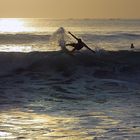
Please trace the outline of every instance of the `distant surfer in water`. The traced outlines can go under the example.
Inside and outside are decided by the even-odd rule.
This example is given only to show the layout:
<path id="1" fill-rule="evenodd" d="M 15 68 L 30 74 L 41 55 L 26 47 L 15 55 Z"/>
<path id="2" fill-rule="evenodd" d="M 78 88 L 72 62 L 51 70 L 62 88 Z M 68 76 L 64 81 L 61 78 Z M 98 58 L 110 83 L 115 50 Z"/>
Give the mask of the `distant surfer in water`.
<path id="1" fill-rule="evenodd" d="M 129 48 L 134 49 L 135 48 L 133 43 L 131 43 L 131 47 Z"/>
<path id="2" fill-rule="evenodd" d="M 72 43 L 66 44 L 66 46 L 70 46 L 75 47 L 69 52 L 73 53 L 75 50 L 79 50 L 83 48 L 84 46 L 84 45 L 81 39 L 78 38 L 69 32 L 67 33 L 69 33 L 79 42 L 76 43 Z"/>
<path id="3" fill-rule="evenodd" d="M 73 53 L 75 50 L 79 50 L 82 49 L 84 47 L 85 47 L 94 53 L 96 52 L 94 51 L 87 46 L 82 40 L 78 38 L 70 32 L 68 32 L 69 34 L 75 38 L 75 39 L 79 42 L 75 43 L 66 44 L 66 46 L 70 46 L 75 47 L 69 52 Z"/>

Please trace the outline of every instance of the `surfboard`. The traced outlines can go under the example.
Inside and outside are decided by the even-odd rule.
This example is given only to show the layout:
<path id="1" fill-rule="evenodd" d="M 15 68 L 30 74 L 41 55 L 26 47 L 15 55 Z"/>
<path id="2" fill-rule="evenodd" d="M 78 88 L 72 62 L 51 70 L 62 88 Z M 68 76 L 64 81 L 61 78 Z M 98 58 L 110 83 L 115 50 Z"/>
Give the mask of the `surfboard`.
<path id="1" fill-rule="evenodd" d="M 84 43 L 84 47 L 85 47 L 89 50 L 94 53 L 97 53 L 95 51 L 90 48 L 82 41 L 83 45 Z"/>

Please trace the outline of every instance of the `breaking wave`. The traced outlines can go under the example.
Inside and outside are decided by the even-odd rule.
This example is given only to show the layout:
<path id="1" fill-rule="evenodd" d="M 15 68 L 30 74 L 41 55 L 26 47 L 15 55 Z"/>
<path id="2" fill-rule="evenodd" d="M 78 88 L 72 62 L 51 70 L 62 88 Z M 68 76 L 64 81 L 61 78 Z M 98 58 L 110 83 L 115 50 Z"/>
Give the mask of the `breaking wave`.
<path id="1" fill-rule="evenodd" d="M 25 74 L 29 73 L 31 74 L 35 73 L 50 74 L 61 74 L 64 76 L 73 76 L 73 75 L 77 76 L 90 75 L 99 78 L 108 78 L 106 79 L 115 78 L 123 78 L 126 80 L 135 81 L 139 81 L 140 79 L 138 78 L 140 73 L 140 56 L 139 52 L 122 51 L 114 52 L 109 52 L 103 53 L 99 55 L 96 53 L 95 55 L 90 52 L 86 51 L 77 52 L 72 56 L 64 53 L 60 51 L 54 51 L 52 52 L 42 52 L 20 53 L 0 53 L 0 74 L 1 76 L 5 76 L 9 74 Z"/>

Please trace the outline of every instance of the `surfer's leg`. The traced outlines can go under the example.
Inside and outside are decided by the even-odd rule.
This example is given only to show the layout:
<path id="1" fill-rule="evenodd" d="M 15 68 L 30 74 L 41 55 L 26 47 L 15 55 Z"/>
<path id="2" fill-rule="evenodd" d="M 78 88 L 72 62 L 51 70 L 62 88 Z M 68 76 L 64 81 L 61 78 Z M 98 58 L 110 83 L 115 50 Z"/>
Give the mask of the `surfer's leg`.
<path id="1" fill-rule="evenodd" d="M 70 46 L 75 47 L 77 45 L 74 43 L 68 43 L 70 44 L 65 44 L 65 46 Z"/>
<path id="2" fill-rule="evenodd" d="M 65 46 L 71 46 L 71 44 L 65 44 Z"/>
<path id="3" fill-rule="evenodd" d="M 76 49 L 77 48 L 73 48 L 70 52 L 70 53 L 74 53 Z"/>
<path id="4" fill-rule="evenodd" d="M 78 50 L 76 48 L 77 44 L 75 43 L 69 43 L 71 44 L 66 44 L 66 46 L 72 46 L 74 48 L 70 51 L 68 52 L 72 53 L 76 51 L 74 50 Z"/>

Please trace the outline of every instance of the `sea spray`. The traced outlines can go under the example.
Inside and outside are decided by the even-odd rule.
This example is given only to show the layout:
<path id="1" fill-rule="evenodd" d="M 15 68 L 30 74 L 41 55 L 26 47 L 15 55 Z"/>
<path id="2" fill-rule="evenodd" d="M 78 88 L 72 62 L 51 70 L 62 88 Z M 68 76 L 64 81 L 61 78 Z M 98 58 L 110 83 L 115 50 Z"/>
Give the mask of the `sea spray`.
<path id="1" fill-rule="evenodd" d="M 61 49 L 65 49 L 62 47 L 64 47 L 66 43 L 74 42 L 73 38 L 71 37 L 63 27 L 59 27 L 61 28 L 57 28 L 59 29 L 55 31 L 50 38 L 50 43 L 51 47 L 61 47 Z"/>

